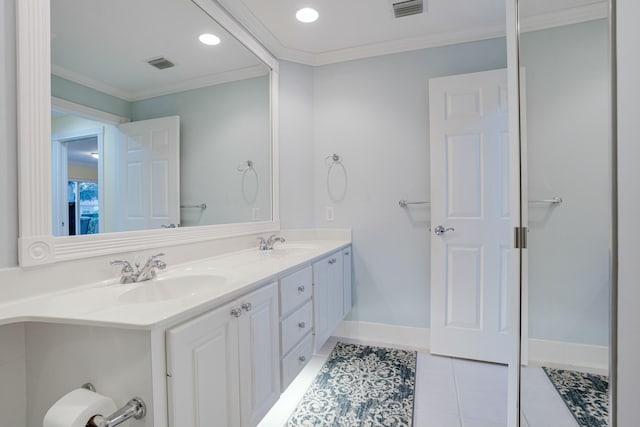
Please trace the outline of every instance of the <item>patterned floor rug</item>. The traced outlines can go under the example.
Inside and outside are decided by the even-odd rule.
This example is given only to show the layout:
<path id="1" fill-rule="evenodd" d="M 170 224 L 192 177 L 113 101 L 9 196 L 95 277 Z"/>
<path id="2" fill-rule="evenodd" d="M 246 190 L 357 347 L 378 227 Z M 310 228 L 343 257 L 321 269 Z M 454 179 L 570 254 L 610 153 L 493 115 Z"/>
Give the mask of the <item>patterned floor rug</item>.
<path id="1" fill-rule="evenodd" d="M 605 376 L 585 373 L 574 371 L 543 367 L 543 369 L 581 427 L 606 427 L 608 424 L 608 408 L 609 404 L 608 389 L 608 378 Z"/>
<path id="2" fill-rule="evenodd" d="M 367 427 L 379 426 L 412 427 L 413 417 L 416 361 L 416 352 L 368 346 L 338 343 L 321 370 L 287 422 L 287 427 L 316 426 Z"/>

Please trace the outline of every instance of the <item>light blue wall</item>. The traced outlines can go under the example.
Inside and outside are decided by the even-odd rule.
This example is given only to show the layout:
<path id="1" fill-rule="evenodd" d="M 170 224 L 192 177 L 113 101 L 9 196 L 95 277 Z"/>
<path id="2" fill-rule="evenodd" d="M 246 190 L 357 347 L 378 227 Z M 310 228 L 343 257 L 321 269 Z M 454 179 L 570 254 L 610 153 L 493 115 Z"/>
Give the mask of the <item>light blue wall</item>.
<path id="1" fill-rule="evenodd" d="M 611 182 L 609 122 L 608 21 L 600 20 L 586 23 L 527 33 L 521 37 L 521 65 L 525 68 L 529 191 L 529 198 L 533 200 L 562 196 L 565 202 L 559 207 L 533 207 L 529 209 L 529 283 L 530 337 L 535 338 L 608 346 L 609 329 Z"/>
<path id="2" fill-rule="evenodd" d="M 207 203 L 208 208 L 204 211 L 194 209 L 181 211 L 181 224 L 186 225 L 202 225 L 253 221 L 253 208 L 259 208 L 260 220 L 271 219 L 270 89 L 268 75 L 139 101 L 132 104 L 132 117 L 134 121 L 173 115 L 180 115 L 181 141 L 180 153 L 181 167 L 181 204 Z M 238 164 L 247 160 L 253 160 L 255 172 L 242 173 L 237 171 Z"/>
<path id="3" fill-rule="evenodd" d="M 279 122 L 280 130 L 279 134 L 280 156 L 280 216 L 282 228 L 313 228 L 314 198 L 313 194 L 315 161 L 313 147 L 313 67 L 287 62 L 280 62 L 279 100 Z"/>
<path id="4" fill-rule="evenodd" d="M 127 118 L 131 118 L 131 103 L 127 101 L 104 93 L 53 75 L 51 77 L 51 86 L 52 96 L 60 98 L 68 101 L 87 106 L 112 114 Z"/>
<path id="5" fill-rule="evenodd" d="M 429 168 L 429 135 L 428 80 L 434 77 L 482 71 L 506 67 L 506 48 L 504 39 L 490 40 L 383 56 L 314 68 L 314 165 L 315 222 L 318 227 L 349 227 L 353 229 L 354 301 L 352 320 L 428 328 L 430 316 L 430 255 L 429 240 L 430 214 L 427 208 L 400 209 L 397 200 L 429 200 L 430 187 Z M 345 199 L 337 202 L 330 199 L 327 184 L 328 170 L 324 158 L 334 152 L 342 156 L 348 183 Z M 333 168 L 330 179 L 334 194 L 344 179 L 339 168 Z M 325 209 L 328 205 L 335 208 L 335 222 L 325 221 Z"/>

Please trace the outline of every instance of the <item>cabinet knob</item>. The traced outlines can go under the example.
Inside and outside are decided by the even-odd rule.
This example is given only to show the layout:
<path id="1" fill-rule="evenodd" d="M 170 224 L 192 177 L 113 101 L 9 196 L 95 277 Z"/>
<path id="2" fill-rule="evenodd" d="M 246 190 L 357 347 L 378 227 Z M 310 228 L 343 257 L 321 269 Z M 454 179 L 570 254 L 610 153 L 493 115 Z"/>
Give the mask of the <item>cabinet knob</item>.
<path id="1" fill-rule="evenodd" d="M 236 308 L 238 309 L 232 309 L 231 311 L 231 315 L 237 318 L 239 318 L 242 314 L 242 309 Z"/>
<path id="2" fill-rule="evenodd" d="M 329 260 L 328 263 L 331 264 L 335 264 L 337 260 L 336 258 L 333 258 Z"/>
<path id="3" fill-rule="evenodd" d="M 306 327 L 306 323 L 305 322 L 302 322 L 298 323 L 299 328 L 303 329 L 304 328 Z"/>
<path id="4" fill-rule="evenodd" d="M 305 290 L 305 286 L 301 285 L 302 286 L 298 286 L 298 288 L 297 288 L 300 293 L 304 292 Z"/>
<path id="5" fill-rule="evenodd" d="M 297 359 L 301 362 L 305 362 L 306 361 L 306 357 L 305 356 L 301 356 Z"/>
<path id="6" fill-rule="evenodd" d="M 248 312 L 252 310 L 252 304 L 250 303 L 243 303 L 241 307 L 242 309 Z"/>
<path id="7" fill-rule="evenodd" d="M 345 254 L 343 255 L 347 256 L 351 253 L 347 251 L 343 253 Z"/>

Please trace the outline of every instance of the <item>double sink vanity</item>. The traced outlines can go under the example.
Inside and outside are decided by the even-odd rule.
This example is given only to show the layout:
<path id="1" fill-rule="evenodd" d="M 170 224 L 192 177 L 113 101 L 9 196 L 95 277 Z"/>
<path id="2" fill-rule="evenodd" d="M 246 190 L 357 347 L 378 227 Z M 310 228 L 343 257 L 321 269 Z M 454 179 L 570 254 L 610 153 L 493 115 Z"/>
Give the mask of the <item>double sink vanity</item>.
<path id="1" fill-rule="evenodd" d="M 3 307 L 0 324 L 23 322 L 34 342 L 31 373 L 47 390 L 35 390 L 34 419 L 74 384 L 90 381 L 101 391 L 113 394 L 116 400 L 132 394 L 142 397 L 148 405 L 147 417 L 130 425 L 187 427 L 200 425 L 255 426 L 276 402 L 283 391 L 330 336 L 351 308 L 351 241 L 347 238 L 339 240 L 309 240 L 278 243 L 271 250 L 246 249 L 172 266 L 157 272 L 152 279 L 133 283 L 119 283 L 118 278 L 17 302 Z"/>

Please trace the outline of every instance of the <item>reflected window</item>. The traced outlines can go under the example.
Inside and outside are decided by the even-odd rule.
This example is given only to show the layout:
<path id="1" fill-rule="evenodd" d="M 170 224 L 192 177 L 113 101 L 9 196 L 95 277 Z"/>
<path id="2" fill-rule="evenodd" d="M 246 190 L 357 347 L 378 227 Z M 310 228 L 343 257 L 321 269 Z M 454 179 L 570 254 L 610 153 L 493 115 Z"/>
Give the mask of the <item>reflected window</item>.
<path id="1" fill-rule="evenodd" d="M 95 234 L 99 233 L 99 200 L 98 183 L 89 181 L 68 181 L 68 188 L 69 230 L 69 235 L 78 235 Z"/>

